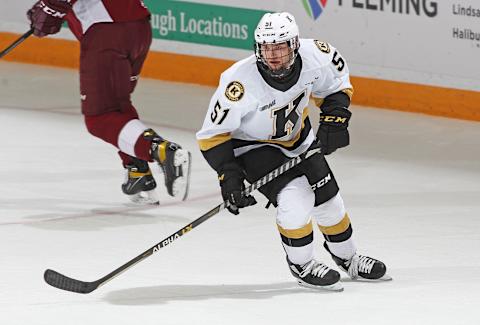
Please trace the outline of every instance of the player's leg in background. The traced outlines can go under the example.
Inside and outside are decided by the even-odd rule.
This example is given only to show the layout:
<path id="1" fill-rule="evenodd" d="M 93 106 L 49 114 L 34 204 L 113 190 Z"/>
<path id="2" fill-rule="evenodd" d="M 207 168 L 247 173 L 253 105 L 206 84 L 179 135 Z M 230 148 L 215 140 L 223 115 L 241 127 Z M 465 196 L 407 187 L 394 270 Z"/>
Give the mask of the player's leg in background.
<path id="1" fill-rule="evenodd" d="M 140 121 L 137 113 L 131 102 L 131 93 L 135 87 L 140 70 L 147 53 L 151 40 L 150 29 L 139 30 L 138 42 L 130 42 L 130 32 L 135 33 L 136 29 L 129 30 L 133 23 L 116 23 L 114 24 L 98 24 L 91 27 L 81 42 L 81 58 L 80 81 L 82 100 L 82 111 L 85 116 L 86 125 L 90 133 L 117 147 L 121 152 L 120 156 L 127 175 L 126 179 L 122 187 L 123 191 L 136 203 L 158 203 L 158 199 L 154 194 L 153 189 L 156 185 L 148 165 L 150 161 L 157 160 L 158 155 L 154 154 L 159 143 L 165 142 L 162 138 L 146 136 L 146 130 L 150 136 L 153 132 Z M 170 150 L 167 156 L 174 156 L 174 150 Z M 184 186 L 185 190 L 180 194 L 184 197 L 188 187 Z"/>
<path id="2" fill-rule="evenodd" d="M 146 127 L 138 118 L 137 112 L 133 108 L 120 111 L 109 112 L 102 114 L 89 116 L 85 116 L 85 121 L 87 128 L 91 134 L 111 144 L 120 149 L 119 153 L 126 175 L 125 179 L 122 185 L 122 191 L 129 197 L 132 202 L 142 204 L 158 204 L 158 198 L 154 191 L 156 184 L 151 171 L 148 165 L 148 161 L 152 161 L 150 153 L 150 149 L 151 143 L 143 137 Z"/>
<path id="3" fill-rule="evenodd" d="M 149 142 L 150 158 L 154 160 L 159 164 L 164 175 L 164 179 L 168 194 L 175 197 L 179 197 L 184 200 L 188 197 L 190 172 L 191 164 L 191 154 L 179 145 L 171 141 L 166 140 L 150 128 L 143 133 L 143 138 Z M 126 39 L 126 44 L 130 45 L 128 58 L 131 65 L 130 88 L 130 93 L 134 92 L 142 68 L 148 53 L 152 40 L 152 32 L 149 20 L 129 22 L 122 25 Z"/>
<path id="4" fill-rule="evenodd" d="M 128 59 L 131 65 L 130 88 L 130 93 L 133 93 L 138 82 L 141 71 L 149 51 L 152 40 L 152 32 L 150 22 L 146 20 L 144 21 L 138 21 L 122 24 L 123 31 L 126 38 L 126 41 L 129 46 L 128 51 Z"/>
<path id="5" fill-rule="evenodd" d="M 124 38 L 122 24 L 95 24 L 88 30 L 81 42 L 80 77 L 80 82 L 82 101 L 82 112 L 85 116 L 85 121 L 88 131 L 93 135 L 117 147 L 127 175 L 121 189 L 135 202 L 144 203 L 140 198 L 154 195 L 153 190 L 156 185 L 148 165 L 151 143 L 143 138 L 143 133 L 147 128 L 139 119 L 137 112 L 131 103 L 130 96 L 135 81 L 131 81 L 132 71 L 132 64 L 129 59 L 129 45 Z M 153 197 L 150 201 L 145 203 L 158 203 L 158 198 Z M 142 196 L 142 192 L 148 193 Z"/>

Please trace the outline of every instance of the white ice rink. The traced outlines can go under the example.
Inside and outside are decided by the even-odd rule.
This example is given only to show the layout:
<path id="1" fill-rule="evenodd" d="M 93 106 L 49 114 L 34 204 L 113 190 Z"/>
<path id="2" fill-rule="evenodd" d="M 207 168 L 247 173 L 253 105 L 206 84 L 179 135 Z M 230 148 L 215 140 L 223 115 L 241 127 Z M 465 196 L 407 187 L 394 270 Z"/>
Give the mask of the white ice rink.
<path id="1" fill-rule="evenodd" d="M 353 106 L 351 129 L 352 144 L 328 158 L 338 181 L 351 218 L 359 252 L 384 260 L 394 281 L 382 283 L 349 282 L 344 275 L 345 292 L 337 293 L 313 291 L 297 286 L 287 267 L 276 226 L 274 209 L 264 210 L 265 200 L 257 193 L 258 205 L 244 210 L 238 217 L 224 211 L 92 293 L 83 295 L 58 290 L 43 283 L 43 271 L 52 268 L 72 277 L 90 281 L 102 277 L 220 203 L 220 196 L 216 178 L 197 149 L 194 133 L 200 126 L 213 88 L 141 79 L 135 95 L 135 103 L 143 120 L 165 137 L 180 143 L 194 154 L 190 200 L 181 203 L 169 197 L 162 185 L 158 189 L 162 204 L 155 208 L 131 207 L 119 189 L 124 176 L 115 148 L 87 134 L 80 112 L 76 71 L 1 62 L 0 70 L 0 325 L 132 324 L 285 325 L 314 324 L 343 325 L 480 324 L 480 123 Z M 316 232 L 317 256 L 333 267 L 334 263 L 321 247 L 322 237 Z"/>

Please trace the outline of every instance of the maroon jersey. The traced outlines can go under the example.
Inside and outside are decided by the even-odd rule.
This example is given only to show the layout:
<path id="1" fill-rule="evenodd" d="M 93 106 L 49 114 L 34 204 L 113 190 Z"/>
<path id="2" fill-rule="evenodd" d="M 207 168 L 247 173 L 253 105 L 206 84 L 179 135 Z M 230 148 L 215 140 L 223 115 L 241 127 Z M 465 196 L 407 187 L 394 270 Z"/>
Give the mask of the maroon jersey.
<path id="1" fill-rule="evenodd" d="M 150 14 L 150 13 L 142 0 L 72 0 L 73 6 L 71 10 L 66 17 L 70 28 L 77 38 L 81 39 L 84 33 L 94 24 L 104 22 L 126 22 L 139 20 L 147 18 Z"/>

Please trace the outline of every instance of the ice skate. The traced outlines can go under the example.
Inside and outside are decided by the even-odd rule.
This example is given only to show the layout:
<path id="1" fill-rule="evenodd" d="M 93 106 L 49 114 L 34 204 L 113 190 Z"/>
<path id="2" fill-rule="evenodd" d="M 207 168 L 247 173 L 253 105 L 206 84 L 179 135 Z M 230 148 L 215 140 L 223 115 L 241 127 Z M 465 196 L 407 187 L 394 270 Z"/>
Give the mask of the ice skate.
<path id="1" fill-rule="evenodd" d="M 189 188 L 191 161 L 191 153 L 181 148 L 178 144 L 165 140 L 156 134 L 153 130 L 150 129 L 145 131 L 144 136 L 152 141 L 151 153 L 154 160 L 158 162 L 164 174 L 165 182 L 168 194 L 174 197 L 180 197 L 183 201 L 188 197 Z"/>
<path id="2" fill-rule="evenodd" d="M 330 250 L 326 242 L 324 242 L 324 246 L 326 250 L 330 253 L 333 259 L 338 266 L 349 275 L 352 280 L 382 281 L 389 281 L 393 279 L 390 276 L 386 274 L 386 265 L 382 262 L 376 259 L 367 256 L 355 254 L 352 258 L 348 260 L 340 258 L 334 255 Z"/>
<path id="3" fill-rule="evenodd" d="M 132 157 L 132 163 L 126 166 L 126 176 L 125 181 L 122 185 L 122 190 L 129 198 L 133 203 L 142 205 L 155 204 L 159 205 L 159 199 L 155 191 L 156 183 L 150 170 L 147 162 Z"/>
<path id="4" fill-rule="evenodd" d="M 343 291 L 343 285 L 339 282 L 340 278 L 340 274 L 337 271 L 330 268 L 324 264 L 317 261 L 313 260 L 302 265 L 292 263 L 287 256 L 287 261 L 292 275 L 296 278 L 299 285 L 310 288 L 327 290 L 332 291 Z"/>

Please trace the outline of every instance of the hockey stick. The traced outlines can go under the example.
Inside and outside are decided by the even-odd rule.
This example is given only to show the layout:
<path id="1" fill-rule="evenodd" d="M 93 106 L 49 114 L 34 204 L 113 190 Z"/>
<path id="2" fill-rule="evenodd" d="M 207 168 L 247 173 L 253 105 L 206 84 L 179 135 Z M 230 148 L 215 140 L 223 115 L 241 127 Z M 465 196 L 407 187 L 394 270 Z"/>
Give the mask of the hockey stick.
<path id="1" fill-rule="evenodd" d="M 129 261 L 105 276 L 93 282 L 89 282 L 78 280 L 68 277 L 53 270 L 47 269 L 44 274 L 45 281 L 50 285 L 59 289 L 73 292 L 86 294 L 91 292 L 125 271 L 158 251 L 162 248 L 170 244 L 199 225 L 218 213 L 227 206 L 227 201 L 222 203 L 192 222 L 139 255 Z M 279 176 L 313 155 L 321 151 L 318 147 L 306 152 L 299 156 L 291 159 L 282 165 L 267 174 L 246 188 L 244 192 L 247 195 Z"/>
<path id="2" fill-rule="evenodd" d="M 33 34 L 33 29 L 31 29 L 25 33 L 13 43 L 0 53 L 0 58 L 2 58 L 12 50 L 24 41 L 30 36 Z"/>

